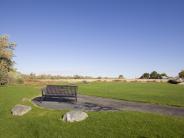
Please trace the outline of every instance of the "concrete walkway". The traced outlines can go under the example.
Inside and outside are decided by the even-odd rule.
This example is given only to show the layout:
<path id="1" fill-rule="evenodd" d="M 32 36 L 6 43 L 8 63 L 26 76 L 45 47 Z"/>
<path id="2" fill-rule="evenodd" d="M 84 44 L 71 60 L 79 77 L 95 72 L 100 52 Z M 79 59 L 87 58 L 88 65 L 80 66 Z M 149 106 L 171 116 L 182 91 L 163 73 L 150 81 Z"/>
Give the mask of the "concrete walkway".
<path id="1" fill-rule="evenodd" d="M 45 108 L 61 110 L 68 109 L 73 109 L 89 111 L 109 111 L 128 110 L 135 111 L 148 112 L 161 114 L 179 116 L 184 116 L 184 109 L 183 107 L 179 107 L 162 105 L 153 104 L 137 102 L 133 102 L 120 100 L 105 98 L 90 96 L 82 95 L 78 95 L 78 102 L 76 103 L 71 99 L 63 99 L 51 98 L 44 100 L 46 101 L 41 101 L 41 98 L 39 97 L 34 98 L 32 101 L 37 105 Z"/>

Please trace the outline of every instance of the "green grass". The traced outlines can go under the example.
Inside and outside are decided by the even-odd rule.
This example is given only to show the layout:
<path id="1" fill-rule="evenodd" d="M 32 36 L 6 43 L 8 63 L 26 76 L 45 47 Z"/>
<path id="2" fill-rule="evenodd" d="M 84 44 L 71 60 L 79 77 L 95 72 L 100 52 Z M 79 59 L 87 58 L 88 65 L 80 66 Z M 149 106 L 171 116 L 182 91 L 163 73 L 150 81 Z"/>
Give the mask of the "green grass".
<path id="1" fill-rule="evenodd" d="M 81 122 L 73 123 L 65 123 L 60 120 L 62 115 L 67 111 L 48 110 L 42 109 L 32 105 L 31 102 L 23 102 L 20 100 L 24 97 L 30 98 L 36 96 L 40 94 L 40 89 L 36 87 L 30 86 L 10 86 L 8 87 L 0 87 L 0 138 L 71 138 L 75 138 L 79 137 L 84 138 L 98 138 L 103 138 L 133 137 L 137 137 L 141 138 L 146 137 L 152 138 L 151 137 L 175 138 L 184 137 L 184 117 L 177 117 L 165 116 L 147 113 L 122 111 L 120 112 L 88 112 L 89 116 L 87 120 Z M 11 108 L 16 104 L 20 104 L 31 105 L 33 109 L 27 114 L 21 117 L 13 117 L 10 112 Z M 85 90 L 87 85 L 80 88 Z M 97 86 L 97 84 L 89 84 L 91 88 L 91 85 Z M 120 85 L 115 83 L 116 87 Z"/>
<path id="2" fill-rule="evenodd" d="M 175 85 L 164 83 L 133 83 L 113 82 L 105 82 L 107 83 L 101 82 L 95 82 L 93 83 L 85 84 L 81 84 L 79 88 L 80 94 L 82 94 L 96 96 L 111 98 L 126 100 L 133 101 L 138 101 L 152 103 L 168 105 L 183 106 L 184 106 L 184 86 Z"/>

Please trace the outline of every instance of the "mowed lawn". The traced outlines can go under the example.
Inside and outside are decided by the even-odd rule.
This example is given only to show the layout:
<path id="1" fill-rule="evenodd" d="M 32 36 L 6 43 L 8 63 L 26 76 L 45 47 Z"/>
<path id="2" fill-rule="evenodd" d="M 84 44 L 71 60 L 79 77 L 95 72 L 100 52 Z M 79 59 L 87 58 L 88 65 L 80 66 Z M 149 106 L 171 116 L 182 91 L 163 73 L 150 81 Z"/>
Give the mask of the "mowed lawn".
<path id="1" fill-rule="evenodd" d="M 61 119 L 62 115 L 67 111 L 52 110 L 42 109 L 35 106 L 29 101 L 22 101 L 22 98 L 30 98 L 40 95 L 40 88 L 33 86 L 27 86 L 19 85 L 21 86 L 16 86 L 0 87 L 0 138 L 80 138 L 103 138 L 136 137 L 142 138 L 159 137 L 169 138 L 184 137 L 184 117 L 180 117 L 166 116 L 148 113 L 134 112 L 125 111 L 111 112 L 88 112 L 89 116 L 87 120 L 81 122 L 71 123 L 64 123 Z M 120 91 L 124 88 L 130 88 L 124 84 L 118 83 L 99 84 L 93 83 L 95 84 L 88 84 L 80 86 L 81 93 L 92 94 L 96 95 L 100 92 L 99 96 L 103 96 L 103 92 L 105 97 L 112 97 L 119 98 L 115 96 L 117 94 L 124 96 L 117 92 L 118 90 L 117 86 L 121 86 Z M 31 105 L 33 109 L 29 113 L 21 117 L 15 117 L 11 115 L 11 108 L 17 104 Z M 105 91 L 101 91 L 102 90 L 110 90 L 106 91 L 112 94 L 105 94 Z M 110 87 L 114 88 L 114 96 Z M 155 85 L 151 85 L 150 83 L 151 88 L 157 87 Z M 138 85 L 138 89 L 140 84 L 134 84 L 133 87 Z M 95 91 L 99 88 L 100 87 L 100 91 Z M 166 84 L 166 88 L 169 89 L 168 87 Z M 89 89 L 86 87 L 89 85 Z M 131 88 L 130 90 L 130 91 L 134 88 Z M 81 90 L 86 90 L 82 92 Z M 180 87 L 177 88 L 180 90 Z"/>
<path id="2" fill-rule="evenodd" d="M 132 101 L 136 101 L 152 103 L 168 105 L 183 106 L 184 106 L 184 86 L 164 83 L 134 83 L 116 82 L 92 82 L 94 83 L 85 84 L 81 84 L 79 88 L 80 95 L 81 94 L 96 96 L 111 98 L 126 100 Z"/>

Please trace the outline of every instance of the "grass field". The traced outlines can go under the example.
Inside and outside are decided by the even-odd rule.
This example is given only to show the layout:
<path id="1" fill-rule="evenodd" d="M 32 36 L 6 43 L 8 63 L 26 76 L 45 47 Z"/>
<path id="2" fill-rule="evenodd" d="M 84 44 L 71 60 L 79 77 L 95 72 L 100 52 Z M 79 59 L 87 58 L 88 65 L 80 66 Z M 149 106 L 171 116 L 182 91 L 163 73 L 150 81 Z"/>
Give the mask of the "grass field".
<path id="1" fill-rule="evenodd" d="M 80 89 L 79 90 L 81 94 L 91 95 L 96 96 L 112 98 L 125 100 L 134 101 L 138 101 L 152 103 L 170 105 L 180 106 L 184 106 L 184 86 L 179 85 L 175 85 L 164 83 L 132 83 L 112 82 L 105 82 L 107 83 L 101 82 L 92 82 L 94 83 L 84 84 L 80 85 Z"/>
<path id="2" fill-rule="evenodd" d="M 84 137 L 82 138 L 91 137 L 97 137 L 101 138 L 106 137 L 112 137 L 116 138 L 121 137 L 162 137 L 169 138 L 184 137 L 184 117 L 177 117 L 165 116 L 147 113 L 133 112 L 126 111 L 114 112 L 89 112 L 89 118 L 85 121 L 69 124 L 71 123 L 65 123 L 60 120 L 62 115 L 67 111 L 62 111 L 42 109 L 32 105 L 30 101 L 23 102 L 21 99 L 25 97 L 29 98 L 34 97 L 40 94 L 40 88 L 33 86 L 25 86 L 21 85 L 17 86 L 0 87 L 0 138 L 47 138 Z M 183 105 L 182 98 L 182 93 L 183 87 L 173 85 L 159 84 L 145 84 L 133 83 L 129 84 L 116 82 L 117 83 L 98 83 L 84 84 L 80 85 L 80 92 L 84 94 L 94 95 L 121 99 L 132 100 L 137 100 L 149 102 L 155 102 L 163 104 L 176 104 Z M 11 108 L 16 104 L 23 104 L 32 106 L 32 111 L 25 115 L 21 117 L 13 117 L 10 112 Z M 167 96 L 171 100 L 165 100 Z M 144 90 L 148 88 L 148 91 Z"/>

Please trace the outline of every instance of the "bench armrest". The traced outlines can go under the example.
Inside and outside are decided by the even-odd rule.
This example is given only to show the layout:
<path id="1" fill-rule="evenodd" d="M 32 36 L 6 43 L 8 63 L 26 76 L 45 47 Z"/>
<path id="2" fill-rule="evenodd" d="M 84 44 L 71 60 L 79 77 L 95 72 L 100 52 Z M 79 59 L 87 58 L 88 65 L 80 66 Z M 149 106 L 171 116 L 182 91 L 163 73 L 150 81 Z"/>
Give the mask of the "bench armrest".
<path id="1" fill-rule="evenodd" d="M 41 89 L 42 93 L 42 95 L 43 97 L 46 93 L 46 87 L 45 87 Z"/>

